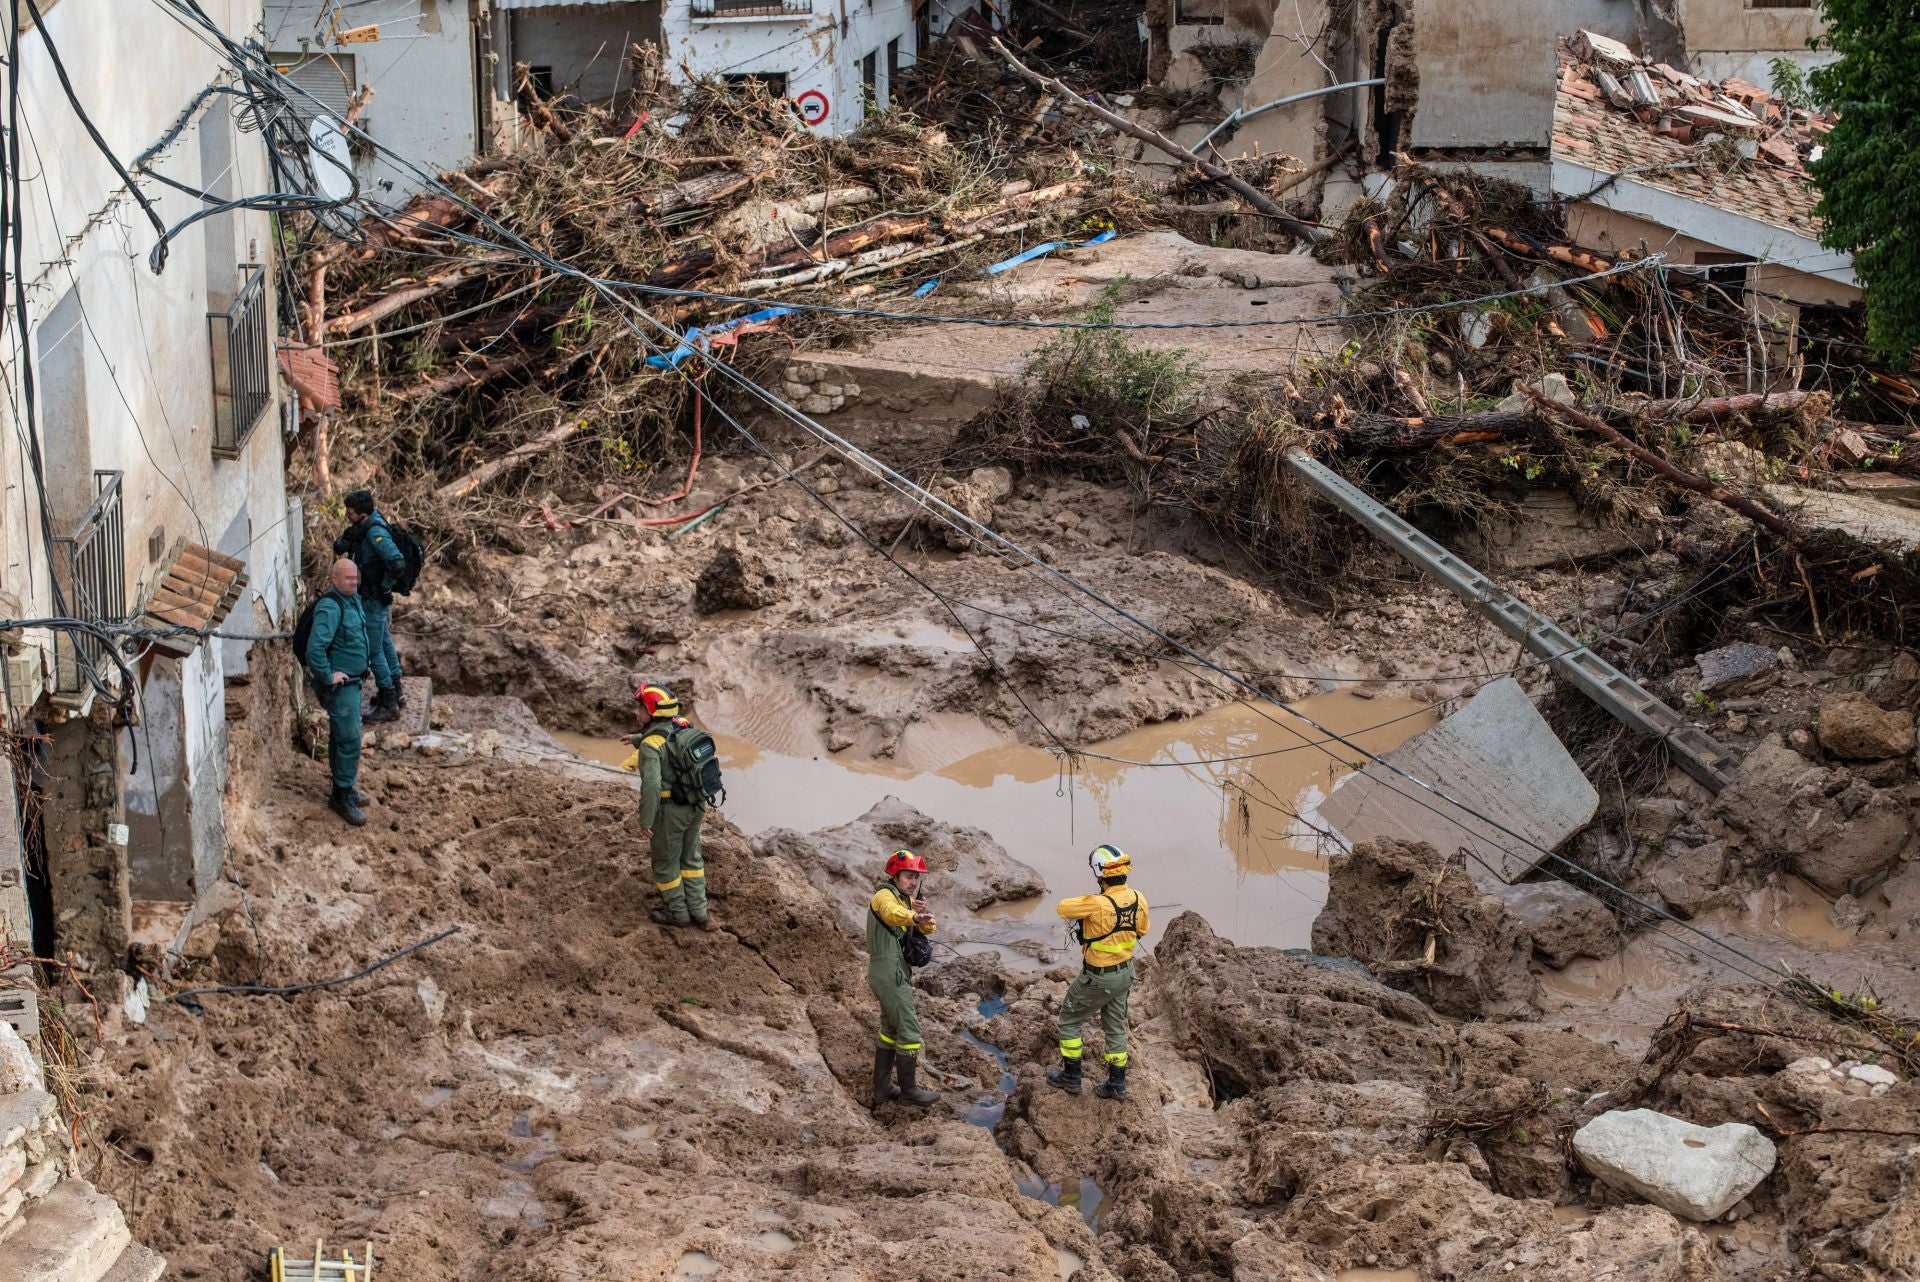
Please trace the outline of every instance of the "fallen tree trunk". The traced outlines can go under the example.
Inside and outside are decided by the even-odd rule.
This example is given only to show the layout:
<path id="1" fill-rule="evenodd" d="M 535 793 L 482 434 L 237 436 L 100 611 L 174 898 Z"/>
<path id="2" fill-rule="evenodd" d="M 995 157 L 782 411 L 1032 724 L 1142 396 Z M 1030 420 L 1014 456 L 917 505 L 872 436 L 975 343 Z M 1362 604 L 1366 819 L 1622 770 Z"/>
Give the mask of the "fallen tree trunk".
<path id="1" fill-rule="evenodd" d="M 1542 419 L 1532 408 L 1409 417 L 1357 415 L 1341 435 L 1340 448 L 1344 451 L 1407 452 L 1477 441 L 1495 441 L 1528 435 Z M 1721 425 L 1739 416 L 1763 423 L 1804 413 L 1810 403 L 1817 409 L 1824 394 L 1801 390 L 1765 394 L 1757 393 L 1705 399 L 1679 398 L 1620 403 L 1605 408 L 1613 414 L 1626 413 L 1650 421 L 1675 421 L 1698 425 Z"/>
<path id="2" fill-rule="evenodd" d="M 584 418 L 574 422 L 562 424 L 543 436 L 514 448 L 503 455 L 476 468 L 438 490 L 437 497 L 444 501 L 464 497 L 527 459 L 551 450 L 578 435 L 589 421 Z"/>
<path id="3" fill-rule="evenodd" d="M 880 244 L 919 236 L 931 229 L 932 221 L 929 217 L 914 215 L 892 215 L 873 220 L 835 234 L 810 247 L 787 250 L 763 260 L 762 268 L 775 268 L 813 262 L 824 262 L 850 255 Z"/>
<path id="4" fill-rule="evenodd" d="M 1694 473 L 1684 470 L 1657 452 L 1639 444 L 1593 415 L 1552 400 L 1533 388 L 1522 388 L 1524 392 L 1544 414 L 1560 418 L 1580 429 L 1600 437 L 1650 468 L 1674 485 L 1706 496 L 1787 540 L 1794 541 L 1794 531 L 1782 518 L 1749 498 L 1734 493 Z"/>
<path id="5" fill-rule="evenodd" d="M 493 267 L 510 260 L 505 256 L 491 256 L 470 262 L 426 279 L 413 286 L 396 291 L 358 310 L 334 318 L 327 323 L 328 332 L 337 335 L 347 335 L 368 327 L 416 302 L 435 296 L 478 277 Z"/>
<path id="6" fill-rule="evenodd" d="M 1058 79 L 1041 75 L 1027 67 L 996 37 L 992 43 L 1015 72 L 1031 83 L 1056 95 L 1064 107 L 1090 115 L 1117 131 L 1143 142 L 1167 155 L 1193 166 L 1208 179 L 1228 188 L 1258 211 L 1275 219 L 1290 234 L 1314 242 L 1330 239 L 1333 233 L 1328 229 L 1303 222 L 1289 214 L 1264 194 L 1226 168 L 1209 161 L 1158 133 L 1094 103 Z"/>
<path id="7" fill-rule="evenodd" d="M 751 165 L 736 169 L 722 169 L 681 181 L 661 190 L 640 195 L 636 203 L 642 215 L 659 217 L 714 203 L 748 187 L 765 168 L 761 165 Z"/>

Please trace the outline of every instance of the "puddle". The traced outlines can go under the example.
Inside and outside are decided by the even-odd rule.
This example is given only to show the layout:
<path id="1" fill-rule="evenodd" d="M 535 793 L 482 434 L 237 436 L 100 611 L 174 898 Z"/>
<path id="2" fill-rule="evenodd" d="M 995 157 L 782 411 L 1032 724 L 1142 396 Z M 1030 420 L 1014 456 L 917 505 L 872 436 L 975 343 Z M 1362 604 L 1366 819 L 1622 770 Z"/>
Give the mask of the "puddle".
<path id="1" fill-rule="evenodd" d="M 1016 1076 L 1010 1071 L 1007 1053 L 982 1039 L 969 1029 L 962 1029 L 962 1035 L 964 1040 L 993 1058 L 1001 1070 L 996 1086 L 960 1108 L 960 1117 L 969 1123 L 991 1129 L 997 1127 L 1004 1116 L 1008 1101 L 1017 1084 Z"/>
<path id="2" fill-rule="evenodd" d="M 797 1244 L 794 1238 L 780 1230 L 768 1230 L 757 1235 L 755 1241 L 762 1249 L 781 1254 L 789 1253 L 796 1249 Z"/>
<path id="3" fill-rule="evenodd" d="M 1057 1246 L 1054 1250 L 1060 1282 L 1067 1282 L 1077 1272 L 1083 1268 L 1085 1260 L 1074 1252 Z"/>
<path id="4" fill-rule="evenodd" d="M 554 1132 L 548 1130 L 535 1133 L 532 1127 L 530 1113 L 520 1113 L 511 1124 L 508 1131 L 509 1136 L 520 1139 L 529 1139 L 533 1141 L 531 1148 L 517 1157 L 499 1163 L 504 1169 L 522 1174 L 531 1172 L 537 1165 L 557 1155 L 559 1148 Z"/>
<path id="5" fill-rule="evenodd" d="M 1419 1273 L 1417 1269 L 1392 1269 L 1357 1268 L 1338 1271 L 1334 1275 L 1336 1282 L 1419 1282 Z"/>
<path id="6" fill-rule="evenodd" d="M 675 1279 L 709 1279 L 718 1276 L 724 1267 L 721 1262 L 703 1252 L 690 1251 L 683 1253 L 670 1276 Z"/>
<path id="7" fill-rule="evenodd" d="M 1097 1230 L 1099 1208 L 1104 1197 L 1103 1192 L 1094 1180 L 1084 1178 L 1051 1184 L 1034 1176 L 1015 1178 L 1019 1192 L 1028 1197 L 1076 1210 L 1090 1227 Z"/>
<path id="8" fill-rule="evenodd" d="M 1596 1218 L 1597 1212 L 1583 1205 L 1562 1205 L 1553 1208 L 1552 1215 L 1557 1224 L 1578 1228 L 1584 1228 Z"/>
<path id="9" fill-rule="evenodd" d="M 979 1014 L 986 1019 L 992 1019 L 1005 1012 L 1008 1008 L 1008 1003 L 1003 995 L 994 995 L 985 998 L 979 1003 L 977 1009 Z"/>
<path id="10" fill-rule="evenodd" d="M 1311 829 L 1313 808 L 1352 767 L 1350 748 L 1316 743 L 1320 736 L 1276 708 L 1229 705 L 1195 718 L 1142 728 L 1093 749 L 1138 765 L 1084 758 L 1076 775 L 1064 776 L 1054 755 L 1025 745 L 998 745 L 927 772 L 841 757 L 795 755 L 793 725 L 811 725 L 814 713 L 796 698 L 766 698 L 747 708 L 725 701 L 712 722 L 728 784 L 727 817 L 751 835 L 778 826 L 808 831 L 847 823 L 890 794 L 937 820 L 986 829 L 1016 858 L 1042 873 L 1050 896 L 1000 908 L 996 914 L 1051 925 L 1051 898 L 1092 889 L 1084 853 L 1099 841 L 1117 840 L 1139 859 L 1136 881 L 1165 922 L 1185 908 L 1201 913 L 1217 932 L 1243 945 L 1309 946 L 1312 921 L 1325 898 L 1326 839 Z M 1413 700 L 1334 692 L 1293 706 L 1376 753 L 1390 750 L 1438 719 Z M 625 741 L 554 732 L 554 737 L 576 755 L 617 765 L 630 751 Z"/>
<path id="11" fill-rule="evenodd" d="M 1797 877 L 1785 877 L 1781 885 L 1756 891 L 1747 896 L 1746 923 L 1752 928 L 1772 934 L 1783 935 L 1803 945 L 1824 949 L 1843 949 L 1853 942 L 1857 929 L 1837 927 L 1831 919 L 1832 905 L 1814 887 Z"/>

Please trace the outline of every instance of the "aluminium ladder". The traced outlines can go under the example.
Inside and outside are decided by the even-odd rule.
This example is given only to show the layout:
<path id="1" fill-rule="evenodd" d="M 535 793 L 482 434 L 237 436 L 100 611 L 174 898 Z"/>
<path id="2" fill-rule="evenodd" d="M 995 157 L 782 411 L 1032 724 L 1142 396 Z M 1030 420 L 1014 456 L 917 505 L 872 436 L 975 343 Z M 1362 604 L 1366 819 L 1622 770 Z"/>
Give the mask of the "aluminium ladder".
<path id="1" fill-rule="evenodd" d="M 1661 700 L 1554 623 L 1329 468 L 1296 450 L 1287 454 L 1287 462 L 1304 481 L 1421 570 L 1478 611 L 1620 721 L 1639 732 L 1662 741 L 1679 767 L 1716 793 L 1729 784 L 1733 755 Z"/>

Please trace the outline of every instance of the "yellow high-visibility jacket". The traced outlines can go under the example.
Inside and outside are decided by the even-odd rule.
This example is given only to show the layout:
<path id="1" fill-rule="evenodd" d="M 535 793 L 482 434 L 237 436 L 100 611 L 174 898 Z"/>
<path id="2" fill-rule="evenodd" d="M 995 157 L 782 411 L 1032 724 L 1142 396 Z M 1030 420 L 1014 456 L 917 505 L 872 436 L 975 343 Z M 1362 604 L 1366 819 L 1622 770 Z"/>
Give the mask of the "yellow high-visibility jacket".
<path id="1" fill-rule="evenodd" d="M 1058 916 L 1078 923 L 1085 964 L 1098 968 L 1110 967 L 1131 960 L 1136 945 L 1149 931 L 1148 904 L 1140 893 L 1128 886 L 1120 886 L 1111 891 L 1061 900 L 1057 907 Z M 1135 907 L 1135 929 L 1117 929 L 1122 911 Z"/>

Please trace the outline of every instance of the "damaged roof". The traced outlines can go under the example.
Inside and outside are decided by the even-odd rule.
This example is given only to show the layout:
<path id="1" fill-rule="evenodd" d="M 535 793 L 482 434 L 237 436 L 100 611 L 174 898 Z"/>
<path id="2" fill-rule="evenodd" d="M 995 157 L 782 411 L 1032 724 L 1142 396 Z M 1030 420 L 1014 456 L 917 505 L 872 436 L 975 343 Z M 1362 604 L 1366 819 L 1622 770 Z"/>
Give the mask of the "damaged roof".
<path id="1" fill-rule="evenodd" d="M 1560 43 L 1553 143 L 1554 157 L 1610 174 L 1624 173 L 1634 181 L 1817 239 L 1821 225 L 1813 213 L 1820 196 L 1804 166 L 1838 118 L 1789 107 L 1769 91 L 1734 78 L 1716 84 L 1634 54 L 1625 44 L 1583 30 Z"/>

